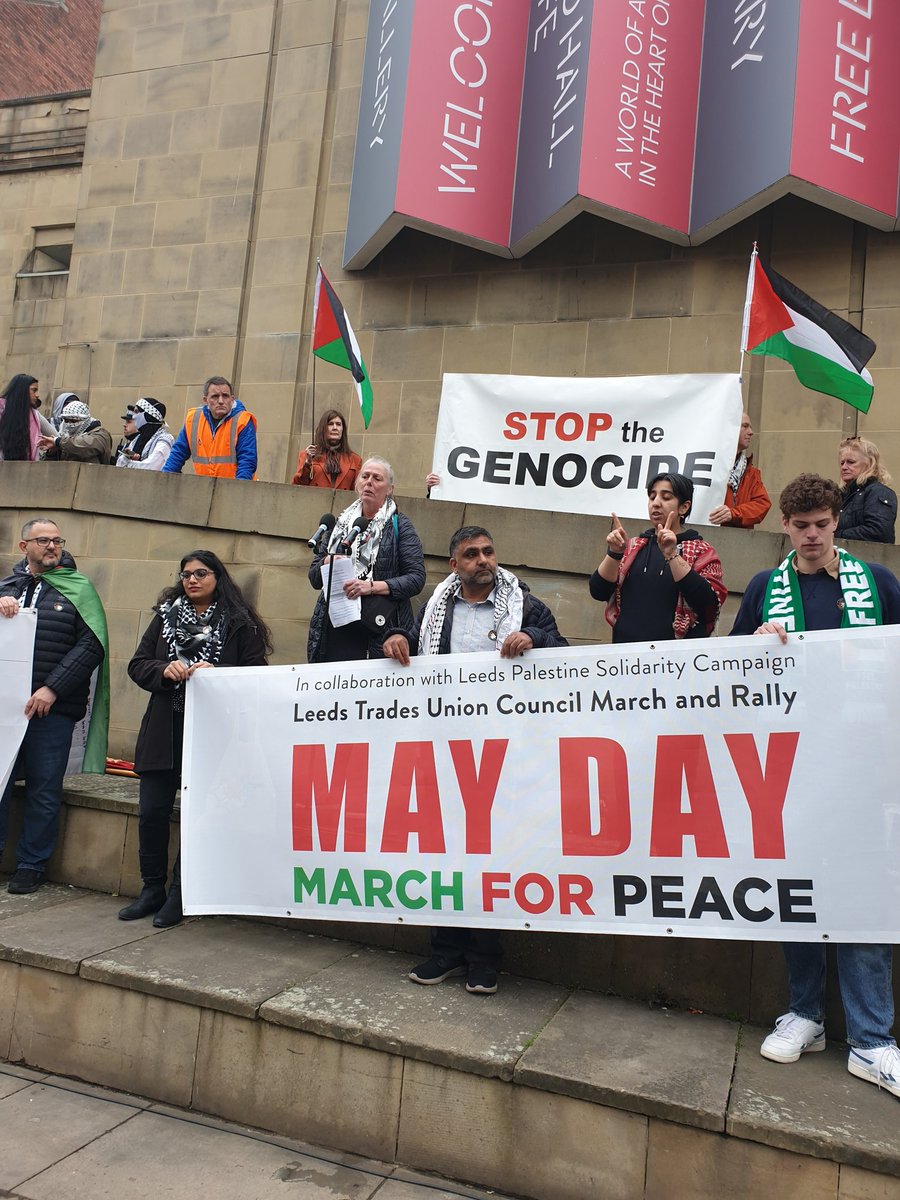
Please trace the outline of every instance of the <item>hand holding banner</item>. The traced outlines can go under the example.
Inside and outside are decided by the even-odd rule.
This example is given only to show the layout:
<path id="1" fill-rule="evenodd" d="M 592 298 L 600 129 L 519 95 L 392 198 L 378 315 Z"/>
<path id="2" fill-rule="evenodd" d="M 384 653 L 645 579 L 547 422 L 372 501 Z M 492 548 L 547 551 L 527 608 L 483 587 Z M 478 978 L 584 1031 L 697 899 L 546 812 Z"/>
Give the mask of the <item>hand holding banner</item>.
<path id="1" fill-rule="evenodd" d="M 390 661 L 205 671 L 189 685 L 182 817 L 183 883 L 186 910 L 440 925 L 801 941 L 900 941 L 900 818 L 896 798 L 900 745 L 890 726 L 900 701 L 900 626 L 870 631 L 826 631 L 790 638 L 754 637 L 534 651 L 511 661 L 490 653 L 414 658 L 407 668 Z"/>
<path id="2" fill-rule="evenodd" d="M 3 686 L 0 690 L 0 794 L 5 787 L 13 768 L 28 723 L 24 710 L 31 693 L 33 651 L 37 617 L 33 610 L 23 610 L 10 617 L 0 618 L 0 676 L 3 680 Z"/>

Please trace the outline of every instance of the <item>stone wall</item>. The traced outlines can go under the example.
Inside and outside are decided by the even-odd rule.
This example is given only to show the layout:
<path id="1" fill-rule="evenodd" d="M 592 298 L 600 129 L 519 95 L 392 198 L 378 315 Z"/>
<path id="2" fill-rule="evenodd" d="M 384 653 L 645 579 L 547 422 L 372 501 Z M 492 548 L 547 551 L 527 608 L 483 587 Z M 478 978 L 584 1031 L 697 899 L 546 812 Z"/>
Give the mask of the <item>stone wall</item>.
<path id="1" fill-rule="evenodd" d="M 89 95 L 0 103 L 0 347 L 2 351 L 0 389 L 14 373 L 27 372 L 40 379 L 43 397 L 50 397 L 58 369 L 64 374 L 69 365 L 68 352 L 61 348 L 67 276 L 59 273 L 17 278 L 17 273 L 54 269 L 59 264 L 41 252 L 61 240 L 71 245 L 78 203 L 81 162 L 90 103 Z"/>
<path id="2" fill-rule="evenodd" d="M 319 255 L 349 312 L 374 381 L 375 416 L 364 432 L 346 372 L 318 364 L 315 411 L 335 402 L 349 412 L 354 448 L 393 459 L 401 487 L 415 492 L 429 467 L 442 375 L 447 370 L 573 376 L 736 370 L 748 256 L 754 239 L 770 263 L 823 303 L 861 325 L 879 344 L 872 364 L 877 388 L 871 415 L 862 417 L 835 400 L 804 389 L 778 359 L 747 362 L 745 396 L 757 432 L 757 459 L 773 495 L 803 467 L 834 473 L 840 435 L 861 430 L 877 438 L 888 464 L 900 461 L 900 408 L 896 400 L 900 353 L 900 242 L 897 234 L 880 233 L 789 196 L 699 248 L 679 247 L 585 214 L 520 261 L 509 261 L 407 229 L 364 270 L 340 271 L 368 6 L 366 0 L 206 0 L 201 7 L 170 0 L 105 0 L 78 207 L 72 267 L 60 340 L 64 345 L 91 343 L 91 350 L 59 352 L 52 383 L 79 391 L 89 384 L 94 411 L 118 434 L 122 404 L 148 392 L 166 402 L 175 427 L 210 373 L 225 373 L 260 422 L 260 478 L 281 483 L 290 478 L 298 449 L 309 441 L 312 416 L 310 339 L 312 288 Z M 7 187 L 3 214 L 24 247 L 35 201 L 48 203 L 47 182 L 38 175 Z M 11 305 L 13 260 L 0 254 L 0 322 Z M 72 185 L 57 174 L 48 186 L 65 192 L 65 220 L 71 219 Z M 777 531 L 776 514 L 764 526 Z"/>
<path id="3" fill-rule="evenodd" d="M 111 639 L 112 712 L 110 754 L 130 758 L 146 698 L 127 678 L 126 667 L 161 590 L 172 583 L 181 557 L 194 548 L 208 548 L 218 554 L 274 631 L 276 663 L 305 663 L 308 624 L 316 596 L 306 577 L 311 555 L 305 541 L 330 503 L 331 492 L 276 484 L 218 481 L 68 463 L 7 463 L 0 465 L 0 574 L 5 575 L 20 555 L 16 547 L 23 521 L 42 513 L 57 521 L 79 566 L 94 582 L 107 610 Z M 425 547 L 428 578 L 421 602 L 447 571 L 447 548 L 451 533 L 465 523 L 480 524 L 492 530 L 501 562 L 525 577 L 534 592 L 554 610 L 561 631 L 574 645 L 608 642 L 610 633 L 601 606 L 588 598 L 587 579 L 599 560 L 609 526 L 607 519 L 570 514 L 532 513 L 525 522 L 518 510 L 432 501 L 398 491 L 398 503 L 415 525 Z M 719 626 L 719 635 L 727 634 L 746 583 L 757 570 L 777 565 L 786 550 L 782 534 L 724 529 L 707 531 L 720 553 L 730 594 Z M 900 547 L 856 545 L 867 557 L 900 572 Z M 337 492 L 332 511 L 340 512 L 351 496 Z M 625 521 L 629 534 L 641 531 L 642 521 Z"/>

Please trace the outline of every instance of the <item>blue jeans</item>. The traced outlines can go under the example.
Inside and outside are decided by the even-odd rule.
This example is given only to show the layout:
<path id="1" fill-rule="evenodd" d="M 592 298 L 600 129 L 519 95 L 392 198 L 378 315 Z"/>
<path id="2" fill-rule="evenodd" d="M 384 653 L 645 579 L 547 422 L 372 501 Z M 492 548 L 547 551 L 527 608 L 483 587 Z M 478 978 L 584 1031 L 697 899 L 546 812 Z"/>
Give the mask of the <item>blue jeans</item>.
<path id="1" fill-rule="evenodd" d="M 25 805 L 22 835 L 17 846 L 17 869 L 25 868 L 43 871 L 57 841 L 63 781 L 70 751 L 75 722 L 72 718 L 56 714 L 51 710 L 45 717 L 31 717 L 20 749 L 17 763 L 0 801 L 0 851 L 6 844 L 9 805 L 14 778 L 25 776 Z"/>
<path id="2" fill-rule="evenodd" d="M 892 981 L 892 946 L 879 944 L 836 944 L 841 997 L 845 1013 L 848 1045 L 869 1049 L 895 1044 L 890 1030 L 894 1020 Z M 787 961 L 790 987 L 790 1010 L 797 1015 L 821 1023 L 824 1019 L 826 964 L 826 946 L 816 943 L 787 943 L 782 946 Z"/>

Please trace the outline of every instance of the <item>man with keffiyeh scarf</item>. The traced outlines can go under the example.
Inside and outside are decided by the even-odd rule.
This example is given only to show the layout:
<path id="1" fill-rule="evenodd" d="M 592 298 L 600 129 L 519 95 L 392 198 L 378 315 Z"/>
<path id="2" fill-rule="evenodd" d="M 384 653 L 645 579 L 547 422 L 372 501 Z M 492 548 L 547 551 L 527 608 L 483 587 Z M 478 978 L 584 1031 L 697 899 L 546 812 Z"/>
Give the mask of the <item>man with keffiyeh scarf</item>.
<path id="1" fill-rule="evenodd" d="M 813 474 L 803 474 L 788 484 L 779 497 L 784 529 L 794 549 L 775 570 L 758 572 L 748 584 L 731 634 L 776 635 L 782 643 L 807 630 L 846 629 L 849 638 L 853 629 L 900 623 L 900 585 L 891 572 L 879 564 L 862 562 L 833 544 L 843 497 L 837 483 Z M 845 1013 L 850 1073 L 900 1098 L 900 1052 L 891 1033 L 894 1017 L 891 945 L 840 943 L 836 947 L 841 996 Z M 780 1016 L 761 1046 L 761 1056 L 778 1063 L 795 1063 L 804 1052 L 825 1050 L 824 1014 L 827 948 L 821 943 L 789 943 L 783 945 L 789 976 L 789 1011 Z M 864 775 L 860 775 L 860 795 L 828 797 L 831 804 L 863 803 Z"/>
<path id="2" fill-rule="evenodd" d="M 75 566 L 56 523 L 48 517 L 37 517 L 25 523 L 18 548 L 26 557 L 0 585 L 0 616 L 13 619 L 28 609 L 37 614 L 32 669 L 32 693 L 24 709 L 28 724 L 18 756 L 26 780 L 23 830 L 17 846 L 17 868 L 6 890 L 17 895 L 33 892 L 44 882 L 46 864 L 57 842 L 63 780 L 67 768 L 76 724 L 85 717 L 91 694 L 92 676 L 97 672 L 82 770 L 103 774 L 106 763 L 109 704 L 108 640 L 105 613 L 93 585 Z M 16 771 L 12 771 L 0 803 L 0 849 L 5 845 L 9 803 Z"/>
<path id="3" fill-rule="evenodd" d="M 537 600 L 516 576 L 498 565 L 491 534 L 483 527 L 467 526 L 457 531 L 450 541 L 450 574 L 437 588 L 419 613 L 415 626 L 409 630 L 392 630 L 383 647 L 384 656 L 409 666 L 410 654 L 425 655 L 495 651 L 502 657 L 514 659 L 532 648 L 567 647 L 549 607 Z M 457 929 L 437 927 L 431 930 L 432 957 L 412 970 L 408 978 L 417 983 L 431 985 L 465 973 L 467 992 L 489 995 L 497 991 L 497 970 L 502 954 L 498 932 L 490 929 Z"/>

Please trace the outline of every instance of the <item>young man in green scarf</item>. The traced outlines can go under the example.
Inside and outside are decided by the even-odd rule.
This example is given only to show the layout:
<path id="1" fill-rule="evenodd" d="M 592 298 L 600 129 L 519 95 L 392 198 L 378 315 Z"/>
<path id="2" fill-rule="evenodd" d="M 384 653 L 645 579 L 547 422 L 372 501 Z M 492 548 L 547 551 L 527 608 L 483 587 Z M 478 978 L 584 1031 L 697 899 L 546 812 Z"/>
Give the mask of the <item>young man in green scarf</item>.
<path id="1" fill-rule="evenodd" d="M 794 549 L 774 571 L 761 571 L 749 582 L 731 634 L 775 634 L 786 644 L 790 635 L 810 630 L 863 628 L 900 622 L 900 584 L 884 566 L 862 562 L 833 544 L 842 494 L 836 482 L 806 473 L 789 483 L 780 496 L 784 529 Z M 900 1052 L 891 1033 L 894 1018 L 891 945 L 841 943 L 836 946 L 842 1002 L 845 1010 L 850 1073 L 883 1088 L 900 1099 Z M 824 1050 L 825 946 L 816 942 L 783 944 L 789 977 L 790 1010 L 777 1019 L 775 1028 L 762 1043 L 761 1054 L 774 1062 L 796 1062 L 804 1052 Z"/>
<path id="2" fill-rule="evenodd" d="M 26 522 L 18 547 L 25 557 L 9 578 L 0 581 L 0 616 L 12 619 L 31 609 L 36 615 L 31 694 L 24 708 L 28 723 L 18 756 L 25 777 L 25 809 L 22 835 L 17 846 L 17 868 L 7 889 L 14 894 L 32 893 L 44 883 L 46 866 L 57 840 L 63 781 L 76 725 L 86 714 L 94 671 L 98 671 L 82 770 L 102 773 L 105 769 L 109 703 L 108 644 L 105 614 L 92 583 L 76 569 L 56 523 L 43 516 Z M 0 850 L 5 845 L 10 797 L 16 773 L 14 769 L 0 801 Z"/>

